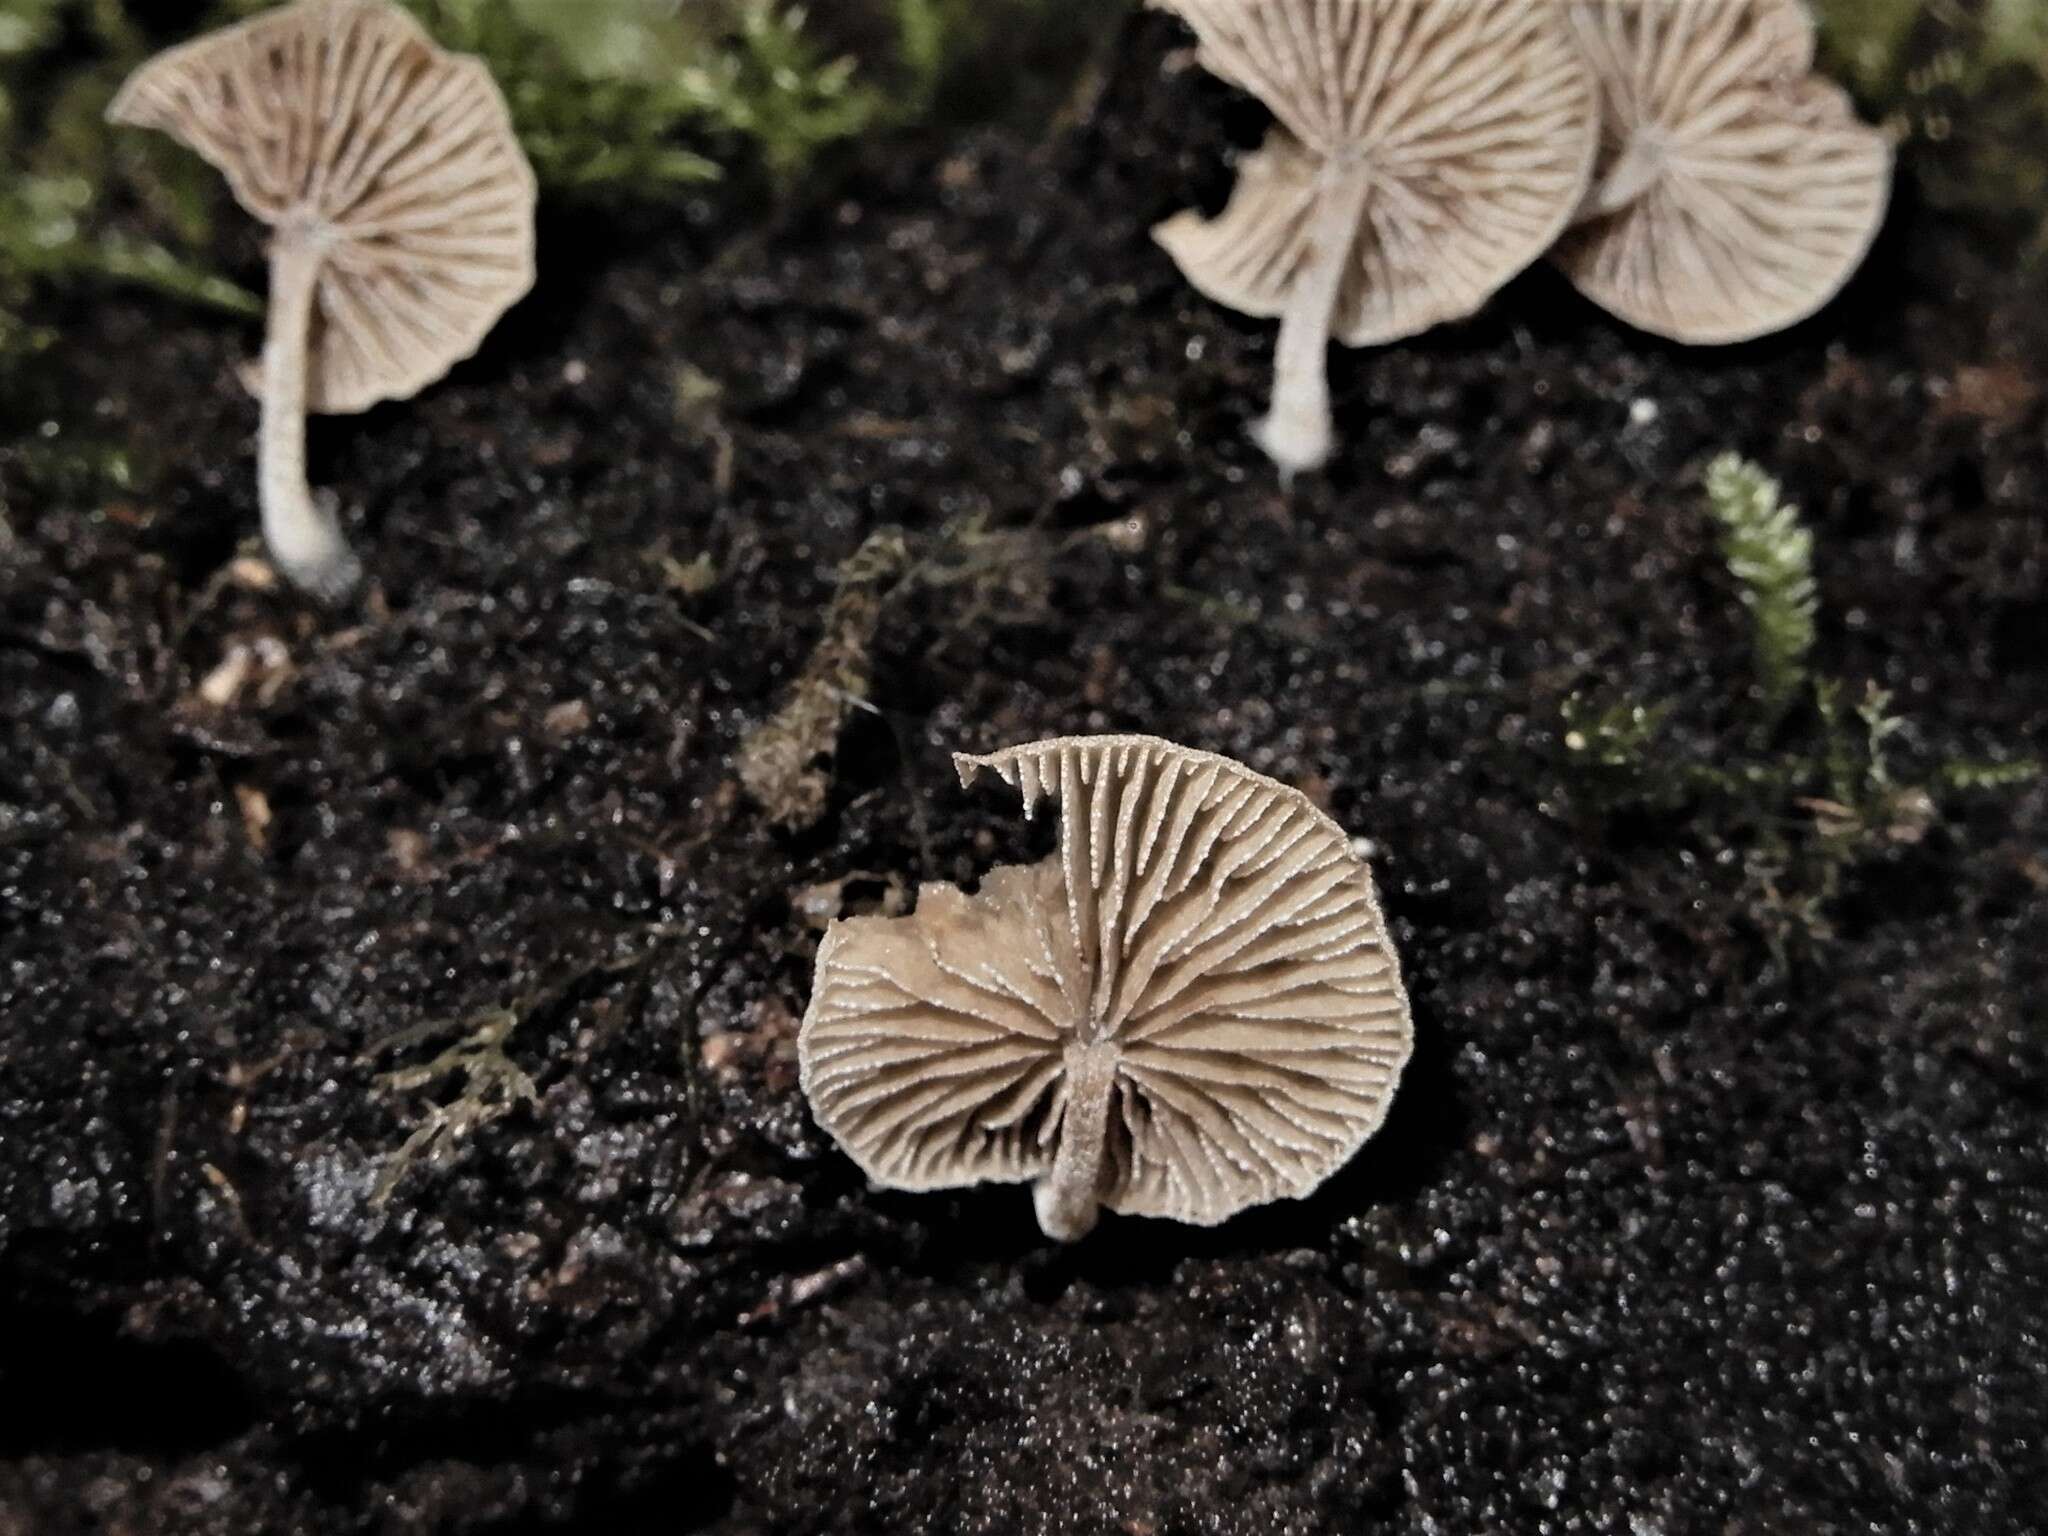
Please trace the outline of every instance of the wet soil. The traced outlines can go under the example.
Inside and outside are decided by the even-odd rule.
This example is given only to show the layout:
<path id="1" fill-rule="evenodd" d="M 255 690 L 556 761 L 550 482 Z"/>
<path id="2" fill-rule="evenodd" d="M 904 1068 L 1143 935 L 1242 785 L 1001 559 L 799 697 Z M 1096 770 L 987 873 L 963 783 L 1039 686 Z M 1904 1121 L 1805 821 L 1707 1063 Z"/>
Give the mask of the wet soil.
<path id="1" fill-rule="evenodd" d="M 244 331 L 131 297 L 68 315 L 54 432 L 120 443 L 147 472 L 132 495 L 10 504 L 0 635 L 0 1532 L 644 1532 L 2027 1531 L 2048 1497 L 2047 788 L 1949 803 L 1928 837 L 1866 863 L 1831 912 L 1835 938 L 1788 969 L 1775 963 L 1741 874 L 1697 824 L 1580 815 L 1556 738 L 1559 701 L 1586 685 L 1680 700 L 1674 750 L 1699 751 L 1746 683 L 1744 623 L 1693 489 L 1707 456 L 1732 445 L 1780 473 L 1817 530 L 1824 667 L 1893 688 L 1919 757 L 2048 754 L 2048 352 L 2033 297 L 1906 194 L 1864 275 L 1824 316 L 1766 344 L 1689 353 L 1626 332 L 1535 271 L 1469 324 L 1333 361 L 1342 457 L 1284 496 L 1242 431 L 1262 396 L 1274 334 L 1195 297 L 1145 237 L 1155 218 L 1220 196 L 1256 117 L 1193 71 L 1158 19 L 1134 27 L 1101 94 L 1054 128 L 910 144 L 801 214 L 700 202 L 653 226 L 549 225 L 542 285 L 469 364 L 413 404 L 314 424 L 313 479 L 338 490 L 375 585 L 347 612 L 318 613 L 232 562 L 254 523 Z M 946 752 L 1111 728 L 1168 735 L 1301 785 L 1370 842 L 1417 1012 L 1418 1053 L 1384 1132 L 1317 1194 L 1204 1231 L 1126 1220 L 1055 1252 L 1016 1188 L 909 1197 L 872 1191 L 807 1117 L 791 1062 L 821 917 L 1028 852 L 1032 840 L 997 796 L 959 791 Z M 992 575 L 905 594 L 879 624 L 869 701 L 849 718 L 820 822 L 784 832 L 737 788 L 733 762 L 816 643 L 836 565 L 879 525 L 1000 534 Z M 456 1086 L 380 1093 L 369 1048 L 401 1028 L 513 1005 L 507 1052 L 538 1093 L 372 1201 L 384 1160 Z"/>

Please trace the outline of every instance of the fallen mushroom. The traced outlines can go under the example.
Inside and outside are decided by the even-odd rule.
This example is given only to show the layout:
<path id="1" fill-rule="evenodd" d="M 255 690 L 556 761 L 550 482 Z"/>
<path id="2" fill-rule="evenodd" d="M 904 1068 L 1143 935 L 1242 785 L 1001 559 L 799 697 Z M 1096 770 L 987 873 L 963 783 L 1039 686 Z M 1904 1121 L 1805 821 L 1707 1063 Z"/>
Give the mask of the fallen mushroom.
<path id="1" fill-rule="evenodd" d="M 358 413 L 383 400 L 408 398 L 473 353 L 496 319 L 532 286 L 535 182 L 514 135 L 502 96 L 481 61 L 441 52 L 409 16 L 384 0 L 303 0 L 169 50 L 137 69 L 110 104 L 110 121 L 166 131 L 223 172 L 242 207 L 271 227 L 269 309 L 260 381 L 259 491 L 266 544 L 275 563 L 298 586 L 325 599 L 343 596 L 360 576 L 327 496 L 316 502 L 305 477 L 305 413 Z"/>
<path id="2" fill-rule="evenodd" d="M 799 1042 L 801 1085 L 818 1119 L 875 1182 L 919 1191 L 989 1181 L 1029 1181 L 1043 1232 L 1070 1241 L 1092 1229 L 1100 1208 L 1211 1225 L 1252 1204 L 1308 1194 L 1378 1129 L 1412 1045 L 1408 1005 L 1369 871 L 1340 828 L 1299 792 L 1223 758 L 1140 735 L 1069 738 L 954 759 L 964 786 L 986 769 L 1020 791 L 1027 817 L 1046 799 L 1059 808 L 1058 852 L 1037 864 L 994 868 L 973 895 L 941 882 L 924 885 L 909 917 L 861 916 L 833 923 L 821 947 Z"/>
<path id="3" fill-rule="evenodd" d="M 1567 9 L 1575 38 L 1595 74 L 1603 104 L 1602 150 L 1588 197 L 1552 258 L 1587 297 L 1630 325 L 1687 344 L 1733 343 L 1775 332 L 1811 315 L 1836 294 L 1863 260 L 1883 219 L 1889 195 L 1893 152 L 1884 133 L 1859 121 L 1842 90 L 1813 74 L 1814 24 L 1800 0 L 1573 0 Z"/>
<path id="4" fill-rule="evenodd" d="M 1203 66 L 1263 101 L 1277 120 L 1261 149 L 1241 162 L 1231 201 L 1214 220 L 1187 210 L 1157 226 L 1153 235 L 1202 294 L 1247 315 L 1281 318 L 1271 408 L 1252 433 L 1285 477 L 1323 465 L 1333 445 L 1326 367 L 1330 339 L 1355 347 L 1394 341 L 1470 314 L 1553 243 L 1578 205 L 1590 174 L 1597 135 L 1594 91 L 1556 5 L 1507 0 L 1151 0 L 1182 17 L 1198 36 Z"/>

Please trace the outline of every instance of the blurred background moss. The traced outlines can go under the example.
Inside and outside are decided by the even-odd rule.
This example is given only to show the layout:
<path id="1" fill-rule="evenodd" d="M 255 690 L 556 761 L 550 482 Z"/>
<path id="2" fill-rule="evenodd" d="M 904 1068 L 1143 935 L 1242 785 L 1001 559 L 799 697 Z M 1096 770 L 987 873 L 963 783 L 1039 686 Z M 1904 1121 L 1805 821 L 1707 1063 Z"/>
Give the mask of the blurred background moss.
<path id="1" fill-rule="evenodd" d="M 443 44 L 484 57 L 502 84 L 550 206 L 620 210 L 659 208 L 684 188 L 723 182 L 722 195 L 775 206 L 821 195 L 862 149 L 906 133 L 956 130 L 973 121 L 1013 114 L 1047 115 L 1136 0 L 668 0 L 402 0 Z M 157 48 L 266 9 L 270 0 L 0 0 L 0 378 L 50 345 L 62 296 L 100 284 L 142 285 L 175 300 L 241 315 L 260 314 L 260 298 L 220 270 L 250 271 L 253 234 L 228 212 L 220 178 L 160 135 L 111 131 L 101 114 L 122 77 Z M 2048 253 L 2048 0 L 1817 0 L 1825 65 L 1902 138 L 1902 171 L 1930 204 L 1975 219 L 2037 268 Z"/>
<path id="2" fill-rule="evenodd" d="M 105 104 L 128 65 L 147 51 L 147 44 L 116 0 L 0 0 L 0 369 L 15 367 L 50 344 L 52 328 L 30 316 L 30 302 L 40 287 L 96 279 L 141 284 L 185 300 L 245 314 L 261 314 L 260 298 L 212 272 L 204 260 L 175 253 L 206 248 L 216 199 L 210 170 L 169 146 L 116 140 L 101 119 Z M 104 215 L 118 202 L 140 217 L 115 222 Z"/>
<path id="3" fill-rule="evenodd" d="M 445 46 L 484 57 L 502 85 L 549 204 L 618 210 L 659 205 L 687 185 L 724 181 L 738 196 L 755 187 L 786 203 L 826 184 L 831 165 L 880 137 L 1029 109 L 1060 90 L 1128 6 L 1118 0 L 838 0 L 814 10 L 783 0 L 401 0 Z M 214 172 L 160 135 L 112 130 L 101 115 L 123 76 L 158 48 L 269 8 L 268 0 L 0 0 L 0 372 L 49 346 L 55 323 L 48 300 L 93 283 L 141 285 L 177 300 L 244 315 L 261 314 L 261 298 L 219 273 L 231 229 L 226 192 Z"/>
<path id="4" fill-rule="evenodd" d="M 1902 170 L 1930 205 L 1965 215 L 1991 233 L 2011 242 L 2021 261 L 2038 270 L 2048 255 L 2048 0 L 1814 0 L 1822 37 L 1822 67 L 1849 87 L 1869 114 L 1884 121 L 1900 138 Z"/>

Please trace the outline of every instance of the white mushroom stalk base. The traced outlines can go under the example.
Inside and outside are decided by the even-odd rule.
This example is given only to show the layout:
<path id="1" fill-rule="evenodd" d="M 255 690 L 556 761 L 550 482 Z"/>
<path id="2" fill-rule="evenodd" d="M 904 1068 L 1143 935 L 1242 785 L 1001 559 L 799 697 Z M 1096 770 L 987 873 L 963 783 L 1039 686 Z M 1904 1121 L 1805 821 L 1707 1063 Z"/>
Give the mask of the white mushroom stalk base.
<path id="1" fill-rule="evenodd" d="M 273 249 L 262 378 L 258 487 L 264 536 L 273 563 L 295 586 L 327 602 L 343 598 L 358 582 L 361 567 L 346 545 L 331 504 L 317 503 L 307 481 L 305 439 L 308 357 L 313 298 L 323 256 L 317 245 L 303 235 L 281 229 Z"/>
<path id="2" fill-rule="evenodd" d="M 1057 1241 L 1076 1241 L 1093 1229 L 1099 1216 L 1104 1154 L 1120 1054 L 1112 1042 L 1069 1045 L 1066 1053 L 1065 1104 L 1053 1167 L 1033 1187 L 1034 1207 L 1043 1233 Z"/>
<path id="3" fill-rule="evenodd" d="M 1284 485 L 1298 473 L 1316 470 L 1328 462 L 1334 443 L 1327 377 L 1327 356 L 1334 311 L 1369 199 L 1371 176 L 1365 169 L 1353 167 L 1333 175 L 1321 191 L 1319 208 L 1311 226 L 1309 262 L 1291 287 L 1276 346 L 1274 386 L 1269 413 L 1252 426 L 1252 437 L 1280 469 Z"/>

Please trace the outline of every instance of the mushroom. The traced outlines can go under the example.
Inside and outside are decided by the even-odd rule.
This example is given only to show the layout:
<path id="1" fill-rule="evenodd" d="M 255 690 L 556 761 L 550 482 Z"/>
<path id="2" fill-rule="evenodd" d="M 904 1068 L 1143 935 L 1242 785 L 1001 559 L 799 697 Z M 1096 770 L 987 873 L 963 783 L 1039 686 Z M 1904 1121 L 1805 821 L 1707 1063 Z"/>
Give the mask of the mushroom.
<path id="1" fill-rule="evenodd" d="M 817 1118 L 877 1184 L 912 1191 L 996 1181 L 1030 1181 L 1042 1231 L 1064 1242 L 1089 1232 L 1101 1208 L 1210 1226 L 1253 1204 L 1310 1193 L 1380 1126 L 1412 1044 L 1409 1009 L 1370 873 L 1340 828 L 1300 793 L 1227 759 L 1140 735 L 1057 739 L 954 760 L 964 786 L 988 770 L 1021 793 L 1027 818 L 1048 799 L 1059 808 L 1058 851 L 1038 864 L 994 868 L 971 895 L 944 883 L 925 884 L 909 917 L 860 916 L 832 924 L 821 947 L 799 1043 L 801 1084 Z"/>
<path id="2" fill-rule="evenodd" d="M 1197 34 L 1204 67 L 1262 100 L 1277 120 L 1260 150 L 1242 160 L 1229 204 L 1214 220 L 1186 210 L 1160 224 L 1153 233 L 1198 291 L 1247 315 L 1281 318 L 1271 408 L 1252 433 L 1286 478 L 1325 463 L 1333 445 L 1325 357 L 1330 338 L 1355 347 L 1398 340 L 1471 313 L 1554 242 L 1582 198 L 1597 142 L 1595 94 L 1556 5 L 1514 0 L 1151 0 L 1181 16 Z"/>
<path id="3" fill-rule="evenodd" d="M 1813 74 L 1814 25 L 1801 0 L 1570 0 L 1569 23 L 1598 83 L 1603 103 L 1602 149 L 1590 193 L 1552 258 L 1588 298 L 1634 327 L 1687 344 L 1736 343 L 1780 330 L 1812 314 L 1837 293 L 1864 258 L 1884 217 L 1891 179 L 1892 150 L 1884 133 L 1859 121 L 1842 90 Z"/>
<path id="4" fill-rule="evenodd" d="M 383 0 L 302 0 L 163 53 L 133 73 L 108 108 L 110 121 L 164 130 L 223 171 L 240 205 L 272 228 L 267 333 L 257 390 L 261 403 L 259 491 L 266 544 L 278 567 L 302 589 L 329 600 L 345 594 L 360 575 L 326 496 L 317 503 L 305 480 L 305 412 L 355 413 L 383 400 L 408 398 L 474 352 L 491 325 L 532 286 L 535 181 L 513 133 L 504 101 L 481 60 L 444 53 L 407 14 Z"/>

